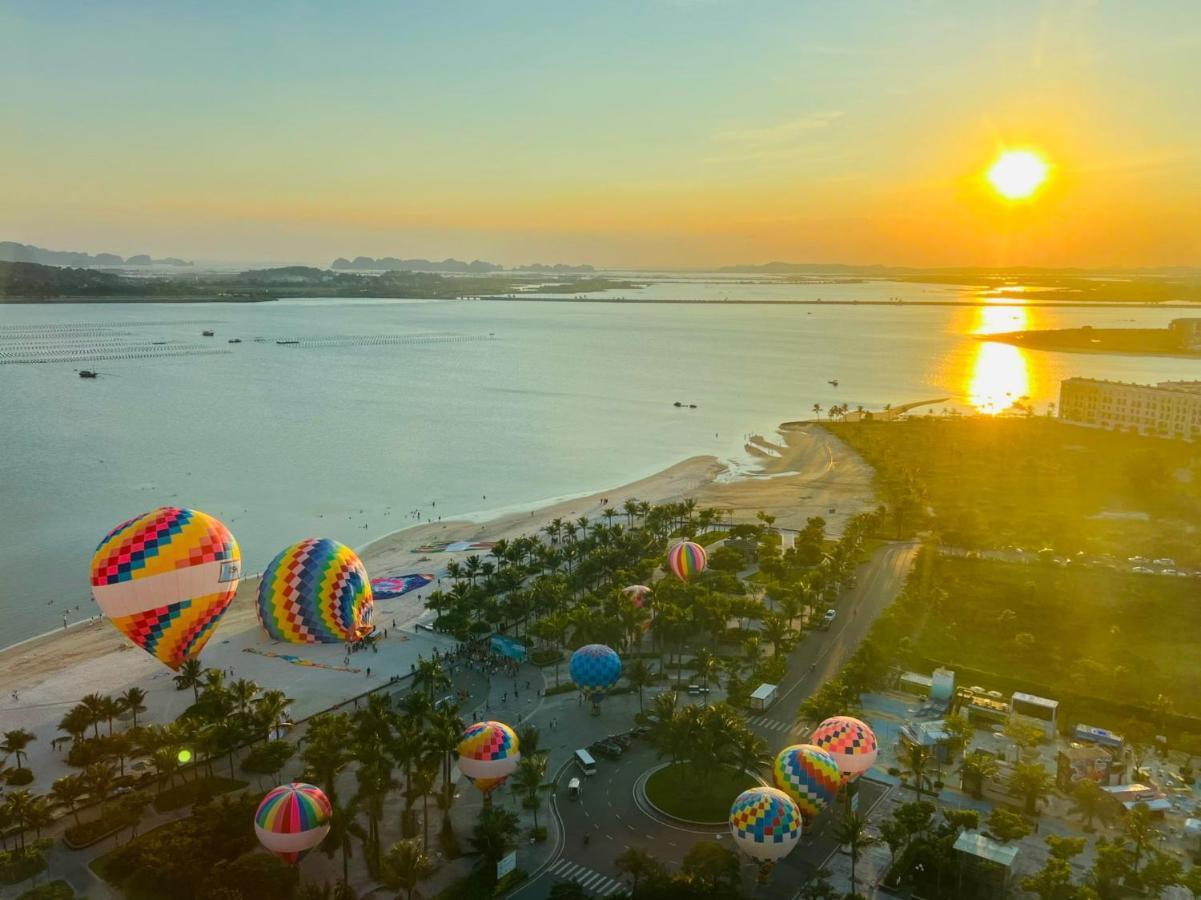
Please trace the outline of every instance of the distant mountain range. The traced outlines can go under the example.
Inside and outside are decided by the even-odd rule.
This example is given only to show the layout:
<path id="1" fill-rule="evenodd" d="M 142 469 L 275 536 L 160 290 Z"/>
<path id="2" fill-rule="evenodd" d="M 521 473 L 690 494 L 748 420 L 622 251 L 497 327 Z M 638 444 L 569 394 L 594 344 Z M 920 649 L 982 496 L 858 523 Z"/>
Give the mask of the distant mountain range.
<path id="1" fill-rule="evenodd" d="M 465 262 L 451 258 L 440 261 L 433 261 L 426 259 L 400 259 L 392 257 L 375 258 L 359 256 L 352 260 L 340 257 L 332 263 L 331 268 L 335 270 L 368 271 L 404 271 L 467 274 L 483 274 L 504 271 L 504 266 L 480 260 Z M 512 268 L 511 271 L 526 271 L 556 273 L 591 273 L 595 271 L 591 265 L 572 266 L 561 264 L 550 265 L 542 264 L 531 264 Z"/>
<path id="2" fill-rule="evenodd" d="M 10 241 L 0 241 L 0 261 L 33 263 L 37 264 L 63 267 L 114 266 L 142 266 L 159 265 L 185 267 L 192 266 L 191 262 L 172 257 L 153 259 L 148 255 L 140 254 L 125 258 L 115 254 L 103 253 L 92 255 L 85 252 L 63 251 L 56 251 Z"/>

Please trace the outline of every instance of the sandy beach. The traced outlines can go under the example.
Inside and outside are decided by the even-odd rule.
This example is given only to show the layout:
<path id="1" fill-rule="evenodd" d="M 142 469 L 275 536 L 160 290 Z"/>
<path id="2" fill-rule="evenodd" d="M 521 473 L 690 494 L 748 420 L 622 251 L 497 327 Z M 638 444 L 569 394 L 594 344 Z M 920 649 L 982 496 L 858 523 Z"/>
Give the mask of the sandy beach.
<path id="1" fill-rule="evenodd" d="M 618 507 L 628 498 L 661 503 L 693 496 L 699 504 L 729 511 L 723 518 L 751 522 L 760 509 L 777 517 L 779 527 L 800 528 L 809 516 L 822 515 L 834 534 L 851 515 L 875 505 L 870 466 L 821 428 L 791 423 L 772 436 L 753 438 L 746 449 L 759 463 L 751 472 L 735 472 L 711 455 L 689 458 L 647 478 L 617 488 L 478 521 L 458 520 L 414 525 L 370 543 L 359 552 L 372 576 L 410 572 L 441 573 L 451 559 L 462 559 L 470 553 L 420 553 L 417 548 L 438 542 L 493 541 L 536 532 L 555 518 L 597 517 L 607 504 Z M 102 618 L 0 650 L 0 717 L 3 731 L 24 726 L 39 737 L 30 749 L 37 788 L 44 790 L 67 769 L 61 755 L 50 747 L 62 715 L 87 692 L 116 693 L 136 684 L 149 691 L 147 721 L 167 721 L 186 709 L 192 694 L 175 690 L 170 671 L 131 644 Z M 425 614 L 424 600 L 439 582 L 396 599 L 376 602 L 375 623 L 390 630 L 378 653 L 355 654 L 345 672 L 341 645 L 274 645 L 259 629 L 253 608 L 258 579 L 245 580 L 202 656 L 206 665 L 228 669 L 233 677 L 251 678 L 267 689 L 281 689 L 296 700 L 292 715 L 302 718 L 368 690 L 396 674 L 407 674 L 415 659 L 450 641 L 413 628 Z M 304 657 L 318 666 L 297 666 L 261 654 L 273 651 Z"/>

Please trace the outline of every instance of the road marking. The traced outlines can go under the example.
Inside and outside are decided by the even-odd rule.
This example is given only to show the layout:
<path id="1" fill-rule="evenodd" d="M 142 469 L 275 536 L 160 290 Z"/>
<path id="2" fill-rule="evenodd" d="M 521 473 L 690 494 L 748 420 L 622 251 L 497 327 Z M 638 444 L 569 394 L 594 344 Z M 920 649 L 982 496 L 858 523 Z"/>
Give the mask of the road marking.
<path id="1" fill-rule="evenodd" d="M 765 716 L 757 716 L 748 719 L 748 723 L 753 726 L 773 731 L 787 733 L 794 727 L 794 723 L 787 723 Z"/>
<path id="2" fill-rule="evenodd" d="M 594 870 L 582 864 L 563 858 L 550 867 L 547 872 L 556 878 L 577 883 L 586 891 L 601 897 L 605 897 L 623 888 L 621 882 Z"/>

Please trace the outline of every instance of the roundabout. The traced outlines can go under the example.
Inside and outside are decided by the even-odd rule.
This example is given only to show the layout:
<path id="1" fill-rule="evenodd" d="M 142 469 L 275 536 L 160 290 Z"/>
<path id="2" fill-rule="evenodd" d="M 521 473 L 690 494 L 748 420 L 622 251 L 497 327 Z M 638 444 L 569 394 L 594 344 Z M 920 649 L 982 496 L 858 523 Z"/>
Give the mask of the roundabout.
<path id="1" fill-rule="evenodd" d="M 688 825 L 717 830 L 726 829 L 731 802 L 743 791 L 759 785 L 762 781 L 745 772 L 723 767 L 714 771 L 706 770 L 692 763 L 675 763 L 662 765 L 645 771 L 634 784 L 635 801 L 645 812 L 652 811 L 662 817 Z"/>

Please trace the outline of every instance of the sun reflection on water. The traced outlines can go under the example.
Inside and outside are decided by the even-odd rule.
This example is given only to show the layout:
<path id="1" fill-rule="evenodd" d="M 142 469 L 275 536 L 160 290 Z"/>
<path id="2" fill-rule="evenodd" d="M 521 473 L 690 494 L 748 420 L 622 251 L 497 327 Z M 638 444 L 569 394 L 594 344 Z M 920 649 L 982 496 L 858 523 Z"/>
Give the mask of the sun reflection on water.
<path id="1" fill-rule="evenodd" d="M 981 413 L 995 415 L 1012 410 L 1015 403 L 1025 403 L 1031 391 L 1031 373 L 1026 351 L 1012 344 L 977 342 L 974 356 L 967 371 L 968 380 L 965 392 L 971 404 Z M 977 308 L 977 317 L 971 332 L 978 335 L 1030 329 L 1030 311 L 1024 306 L 982 306 Z"/>

